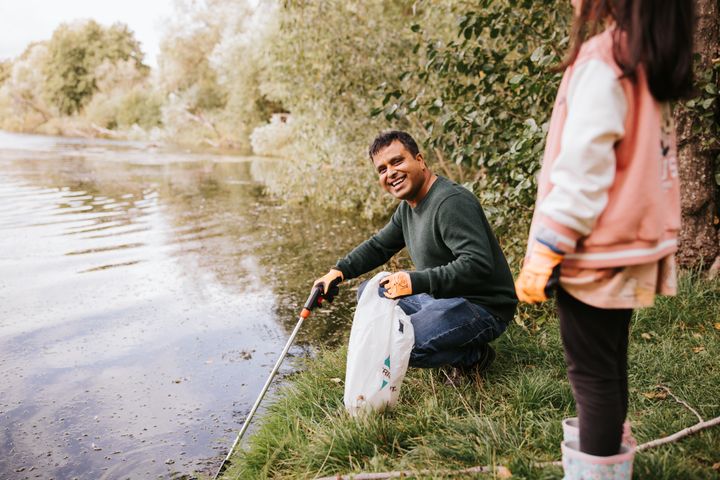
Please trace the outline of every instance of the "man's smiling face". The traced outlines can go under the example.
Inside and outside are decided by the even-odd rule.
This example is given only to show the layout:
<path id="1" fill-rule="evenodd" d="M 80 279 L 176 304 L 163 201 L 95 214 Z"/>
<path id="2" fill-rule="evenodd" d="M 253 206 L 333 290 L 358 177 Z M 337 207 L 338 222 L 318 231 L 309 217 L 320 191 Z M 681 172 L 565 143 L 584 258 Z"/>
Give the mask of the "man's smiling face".
<path id="1" fill-rule="evenodd" d="M 378 152 L 372 158 L 373 162 L 379 177 L 380 185 L 393 196 L 401 200 L 406 200 L 412 207 L 421 199 L 417 197 L 422 193 L 423 187 L 426 180 L 425 163 L 421 153 L 414 157 L 400 141 L 396 140 Z"/>

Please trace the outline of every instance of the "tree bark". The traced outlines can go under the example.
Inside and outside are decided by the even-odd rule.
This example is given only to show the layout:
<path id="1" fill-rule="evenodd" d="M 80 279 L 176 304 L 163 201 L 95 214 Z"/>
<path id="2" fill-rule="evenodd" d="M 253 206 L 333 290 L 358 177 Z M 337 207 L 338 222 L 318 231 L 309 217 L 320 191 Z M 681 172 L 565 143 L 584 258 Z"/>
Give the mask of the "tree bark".
<path id="1" fill-rule="evenodd" d="M 715 179 L 715 152 L 704 146 L 698 135 L 692 133 L 693 123 L 697 121 L 687 109 L 679 105 L 675 112 L 677 129 L 679 172 L 681 183 L 682 228 L 680 232 L 678 258 L 680 265 L 686 267 L 709 266 L 720 257 L 720 235 L 718 221 L 720 202 L 720 191 Z M 695 70 L 709 70 L 720 55 L 720 25 L 718 0 L 695 0 L 697 27 L 695 34 L 695 51 L 699 55 Z"/>

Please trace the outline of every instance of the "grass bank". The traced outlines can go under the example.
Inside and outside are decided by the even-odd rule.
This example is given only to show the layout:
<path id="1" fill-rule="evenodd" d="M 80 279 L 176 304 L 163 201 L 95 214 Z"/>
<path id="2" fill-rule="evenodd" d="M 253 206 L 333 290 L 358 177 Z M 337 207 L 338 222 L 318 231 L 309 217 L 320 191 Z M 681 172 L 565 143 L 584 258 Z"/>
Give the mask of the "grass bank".
<path id="1" fill-rule="evenodd" d="M 370 416 L 359 421 L 346 417 L 342 404 L 345 350 L 322 352 L 288 383 L 274 399 L 243 451 L 236 452 L 224 478 L 313 478 L 344 473 L 431 469 L 460 469 L 478 465 L 504 465 L 512 471 L 513 478 L 544 479 L 562 478 L 562 469 L 555 467 L 534 468 L 533 462 L 560 460 L 561 419 L 575 414 L 570 387 L 566 379 L 557 322 L 550 305 L 521 311 L 524 325 L 514 325 L 496 342 L 497 360 L 484 378 L 477 378 L 457 386 L 447 385 L 445 375 L 439 370 L 410 370 L 402 388 L 399 406 L 390 412 Z M 720 415 L 720 281 L 700 280 L 697 275 L 683 274 L 678 298 L 660 298 L 655 307 L 635 313 L 631 335 L 630 356 L 630 420 L 639 443 L 670 434 L 697 423 L 697 417 L 656 385 L 662 385 L 696 409 L 707 420 Z M 635 464 L 635 478 L 669 479 L 720 479 L 720 428 L 713 428 L 674 443 L 638 453 Z M 448 478 L 439 472 L 417 478 Z M 492 478 L 491 473 L 476 478 Z"/>

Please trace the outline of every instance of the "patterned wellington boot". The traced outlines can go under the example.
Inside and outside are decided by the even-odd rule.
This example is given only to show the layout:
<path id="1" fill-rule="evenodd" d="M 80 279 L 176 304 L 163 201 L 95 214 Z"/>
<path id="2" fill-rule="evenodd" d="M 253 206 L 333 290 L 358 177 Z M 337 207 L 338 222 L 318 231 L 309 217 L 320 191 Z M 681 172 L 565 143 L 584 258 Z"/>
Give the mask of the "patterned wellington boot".
<path id="1" fill-rule="evenodd" d="M 563 434 L 563 441 L 579 441 L 579 421 L 577 417 L 573 417 L 562 420 Z M 629 421 L 625 421 L 623 425 L 623 434 L 621 444 L 634 448 L 637 446 L 637 440 L 632 436 L 631 426 Z"/>
<path id="2" fill-rule="evenodd" d="M 561 445 L 562 451 L 562 462 L 565 475 L 563 480 L 631 480 L 635 449 L 622 444 L 620 453 L 609 457 L 595 456 L 580 452 L 577 441 L 563 441 Z"/>

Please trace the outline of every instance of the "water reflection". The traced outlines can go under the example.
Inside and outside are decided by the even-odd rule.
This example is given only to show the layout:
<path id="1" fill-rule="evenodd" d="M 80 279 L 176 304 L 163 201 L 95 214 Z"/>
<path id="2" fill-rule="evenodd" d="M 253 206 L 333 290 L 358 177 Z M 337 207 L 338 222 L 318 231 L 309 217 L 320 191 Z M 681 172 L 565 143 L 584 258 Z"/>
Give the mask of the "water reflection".
<path id="1" fill-rule="evenodd" d="M 265 160 L 162 151 L 142 144 L 99 141 L 92 142 L 0 134 L 0 384 L 0 478 L 110 478 L 188 475 L 214 467 L 229 444 L 285 341 L 313 278 L 325 272 L 338 256 L 366 236 L 373 226 L 300 205 L 291 206 L 267 200 L 250 170 L 282 169 L 282 163 L 271 165 Z M 346 337 L 351 315 L 352 288 L 346 288 L 332 307 L 313 316 L 302 331 L 292 355 L 299 355 L 316 345 L 337 343 Z"/>

